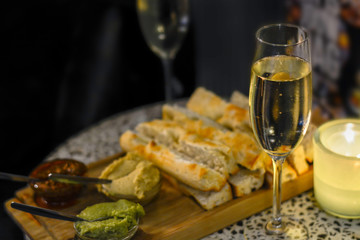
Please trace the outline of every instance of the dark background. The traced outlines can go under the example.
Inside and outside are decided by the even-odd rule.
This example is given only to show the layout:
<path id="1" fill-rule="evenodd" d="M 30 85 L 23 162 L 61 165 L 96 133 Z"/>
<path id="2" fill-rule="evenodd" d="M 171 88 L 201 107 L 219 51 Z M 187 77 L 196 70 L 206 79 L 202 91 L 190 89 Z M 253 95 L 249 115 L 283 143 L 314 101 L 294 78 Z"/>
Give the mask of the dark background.
<path id="1" fill-rule="evenodd" d="M 72 135 L 95 122 L 116 113 L 145 104 L 164 100 L 162 68 L 160 60 L 149 50 L 142 36 L 138 25 L 134 1 L 112 1 L 82 0 L 68 1 L 39 1 L 35 2 L 23 1 L 13 2 L 6 15 L 6 20 L 3 24 L 4 40 L 2 51 L 5 63 L 1 64 L 4 75 L 1 81 L 0 92 L 1 145 L 2 155 L 0 171 L 26 175 L 38 164 L 58 145 Z M 186 86 L 183 96 L 188 95 L 193 88 L 194 82 L 191 29 L 174 65 L 174 70 L 177 76 Z M 2 209 L 0 220 L 0 239 L 23 239 L 23 234 Z M 26 184 L 8 182 L 0 179 L 1 203 L 13 196 L 15 191 Z"/>
<path id="2" fill-rule="evenodd" d="M 2 149 L 1 171 L 26 175 L 50 153 L 59 144 L 82 129 L 113 114 L 138 106 L 164 100 L 162 63 L 149 49 L 142 36 L 137 19 L 134 1 L 63 0 L 41 1 L 20 1 L 12 2 L 6 13 L 2 28 L 5 42 L 2 46 L 2 56 L 6 63 L 2 65 L 3 76 L 0 91 Z M 249 69 L 253 52 L 254 32 L 260 26 L 272 21 L 279 20 L 284 6 L 263 1 L 225 1 L 196 0 L 191 2 L 191 22 L 188 33 L 174 63 L 174 74 L 183 83 L 184 91 L 179 98 L 189 96 L 197 85 L 204 85 L 222 95 L 228 95 L 235 89 L 241 90 L 247 94 Z M 22 235 L 20 231 L 5 213 L 1 210 L 0 239 L 21 239 Z M 25 185 L 0 180 L 1 202 L 12 197 L 15 191 Z M 250 16 L 248 12 L 257 13 Z"/>
<path id="3" fill-rule="evenodd" d="M 137 19 L 134 0 L 82 0 L 24 1 L 9 1 L 2 20 L 3 42 L 1 55 L 4 62 L 1 66 L 3 75 L 0 87 L 0 112 L 1 151 L 2 155 L 0 171 L 27 175 L 38 164 L 57 146 L 71 136 L 99 120 L 135 107 L 164 100 L 163 77 L 161 62 L 149 49 L 142 36 Z M 191 0 L 191 24 L 187 35 L 174 63 L 174 73 L 184 86 L 184 92 L 177 98 L 188 97 L 197 86 L 204 86 L 222 96 L 228 96 L 236 89 L 248 95 L 250 67 L 253 55 L 255 31 L 262 25 L 284 21 L 286 17 L 286 7 L 284 1 L 255 0 L 251 1 L 225 0 Z M 22 233 L 2 209 L 0 213 L 0 239 L 23 239 Z M 26 185 L 0 180 L 1 202 L 13 197 L 15 191 Z"/>

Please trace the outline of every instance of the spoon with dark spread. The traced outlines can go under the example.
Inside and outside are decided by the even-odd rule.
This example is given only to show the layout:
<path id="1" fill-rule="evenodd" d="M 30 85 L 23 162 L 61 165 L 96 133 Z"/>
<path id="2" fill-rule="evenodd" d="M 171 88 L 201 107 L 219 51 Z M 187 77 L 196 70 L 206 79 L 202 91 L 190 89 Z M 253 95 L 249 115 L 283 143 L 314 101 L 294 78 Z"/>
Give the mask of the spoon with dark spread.
<path id="1" fill-rule="evenodd" d="M 49 173 L 47 179 L 42 179 L 31 177 L 13 174 L 8 173 L 0 172 L 0 179 L 23 182 L 36 182 L 41 181 L 52 180 L 57 182 L 79 184 L 108 184 L 112 182 L 113 181 L 109 179 L 93 178 L 92 177 L 76 176 L 63 174 L 53 173 Z"/>
<path id="2" fill-rule="evenodd" d="M 43 179 L 42 179 L 31 177 L 8 173 L 0 172 L 0 179 L 11 180 L 11 181 L 24 182 L 29 182 L 33 181 L 34 182 L 39 181 L 43 181 Z"/>

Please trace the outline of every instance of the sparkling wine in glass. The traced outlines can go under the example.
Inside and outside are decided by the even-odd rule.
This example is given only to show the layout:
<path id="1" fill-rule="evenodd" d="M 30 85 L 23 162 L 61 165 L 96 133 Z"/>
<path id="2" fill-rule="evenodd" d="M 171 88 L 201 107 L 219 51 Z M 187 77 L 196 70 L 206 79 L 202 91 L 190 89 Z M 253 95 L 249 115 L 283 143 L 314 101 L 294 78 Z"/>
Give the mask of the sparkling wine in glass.
<path id="1" fill-rule="evenodd" d="M 136 5 L 138 17 L 143 34 L 147 43 L 152 51 L 159 57 L 160 57 L 163 65 L 165 84 L 165 99 L 170 100 L 174 98 L 174 93 L 182 91 L 182 85 L 173 75 L 172 67 L 173 61 L 178 51 L 187 32 L 189 21 L 189 0 L 138 0 Z"/>
<path id="2" fill-rule="evenodd" d="M 265 152 L 272 158 L 273 168 L 273 201 L 272 216 L 266 226 L 264 231 L 245 229 L 245 236 L 252 240 L 254 236 L 272 239 L 279 237 L 283 239 L 293 239 L 298 235 L 299 239 L 306 239 L 308 233 L 306 227 L 299 222 L 281 215 L 280 207 L 281 203 L 281 185 L 282 165 L 286 158 L 301 141 L 308 127 L 310 120 L 312 101 L 312 77 L 309 36 L 306 30 L 298 26 L 287 24 L 275 24 L 262 27 L 256 32 L 256 47 L 255 56 L 251 71 L 251 80 L 249 98 L 250 114 L 253 131 L 258 142 Z"/>

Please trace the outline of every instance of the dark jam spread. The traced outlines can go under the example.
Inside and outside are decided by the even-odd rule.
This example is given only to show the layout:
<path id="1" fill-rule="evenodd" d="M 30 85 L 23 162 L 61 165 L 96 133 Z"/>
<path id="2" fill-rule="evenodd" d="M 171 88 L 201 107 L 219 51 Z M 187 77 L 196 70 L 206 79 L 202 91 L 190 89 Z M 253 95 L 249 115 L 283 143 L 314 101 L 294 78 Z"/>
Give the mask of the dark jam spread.
<path id="1" fill-rule="evenodd" d="M 43 163 L 38 166 L 31 172 L 30 177 L 39 178 L 37 179 L 42 179 L 45 181 L 30 182 L 30 187 L 34 190 L 35 194 L 35 202 L 39 205 L 43 207 L 56 208 L 60 208 L 68 206 L 74 203 L 74 199 L 75 199 L 82 189 L 82 184 L 73 184 L 57 182 L 51 180 L 47 180 L 49 173 L 56 173 L 70 175 L 82 176 L 86 173 L 87 169 L 86 165 L 78 161 L 70 159 L 56 159 L 51 161 Z"/>

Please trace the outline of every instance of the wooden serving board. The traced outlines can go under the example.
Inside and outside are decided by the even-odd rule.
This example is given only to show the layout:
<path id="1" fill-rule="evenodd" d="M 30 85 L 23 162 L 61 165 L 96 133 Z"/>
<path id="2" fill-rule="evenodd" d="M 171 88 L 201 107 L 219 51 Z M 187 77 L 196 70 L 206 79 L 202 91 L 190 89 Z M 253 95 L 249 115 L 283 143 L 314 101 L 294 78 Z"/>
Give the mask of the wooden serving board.
<path id="1" fill-rule="evenodd" d="M 247 196 L 235 199 L 212 210 L 208 211 L 203 210 L 193 199 L 185 196 L 163 179 L 161 190 L 159 194 L 152 202 L 145 206 L 146 215 L 141 219 L 138 232 L 135 234 L 134 239 L 198 239 L 214 232 L 265 209 L 272 205 L 272 190 L 264 188 L 254 192 Z M 75 234 L 73 223 L 59 220 L 35 216 L 10 208 L 10 202 L 16 201 L 28 204 L 35 205 L 33 197 L 33 191 L 29 186 L 16 192 L 14 198 L 5 202 L 5 208 L 8 213 L 26 234 L 32 239 L 47 239 L 66 240 L 73 239 Z M 283 184 L 283 200 L 286 200 L 312 188 L 313 186 L 313 170 L 312 169 L 295 180 Z M 62 211 L 73 214 L 77 214 L 87 206 L 100 202 L 109 201 L 105 196 L 97 192 L 95 187 L 87 187 L 72 206 L 64 209 Z M 97 177 L 106 166 L 112 161 L 120 156 L 120 153 L 89 165 L 89 176 Z"/>

